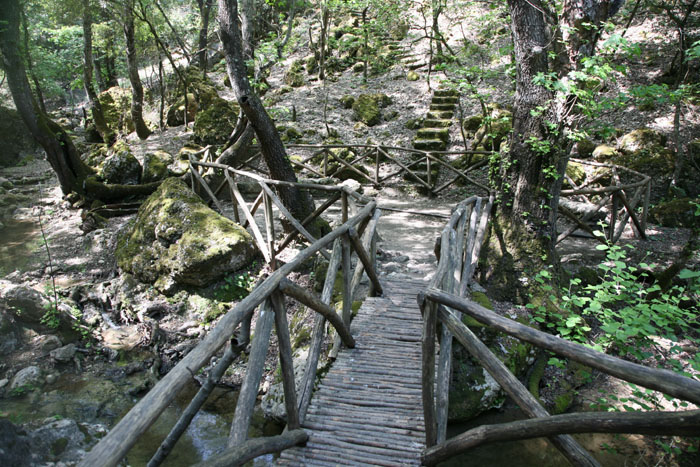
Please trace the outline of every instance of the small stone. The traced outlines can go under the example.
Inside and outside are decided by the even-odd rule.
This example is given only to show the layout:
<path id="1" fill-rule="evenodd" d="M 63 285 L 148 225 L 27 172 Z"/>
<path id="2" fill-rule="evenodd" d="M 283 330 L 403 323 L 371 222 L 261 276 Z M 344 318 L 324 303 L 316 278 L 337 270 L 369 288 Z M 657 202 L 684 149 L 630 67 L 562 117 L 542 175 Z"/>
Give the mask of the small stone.
<path id="1" fill-rule="evenodd" d="M 48 374 L 45 379 L 46 383 L 50 385 L 51 384 L 55 383 L 57 380 L 57 375 L 52 373 L 53 374 Z"/>
<path id="2" fill-rule="evenodd" d="M 71 361 L 75 355 L 76 351 L 76 346 L 72 343 L 54 350 L 50 352 L 50 356 L 56 361 L 62 363 L 66 363 Z"/>
<path id="3" fill-rule="evenodd" d="M 409 81 L 417 81 L 421 78 L 420 77 L 415 71 L 409 71 L 406 76 L 406 79 Z"/>

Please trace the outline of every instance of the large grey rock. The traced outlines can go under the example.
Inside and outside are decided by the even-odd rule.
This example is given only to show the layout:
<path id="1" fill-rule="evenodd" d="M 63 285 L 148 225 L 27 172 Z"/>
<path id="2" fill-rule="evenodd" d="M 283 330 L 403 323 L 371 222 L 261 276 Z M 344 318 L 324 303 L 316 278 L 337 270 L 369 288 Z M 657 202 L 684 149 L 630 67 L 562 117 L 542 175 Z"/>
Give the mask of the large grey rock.
<path id="1" fill-rule="evenodd" d="M 15 350 L 19 346 L 20 330 L 12 316 L 0 311 L 0 355 L 5 355 Z"/>
<path id="2" fill-rule="evenodd" d="M 0 311 L 3 311 L 14 317 L 17 321 L 29 324 L 39 324 L 46 311 L 46 307 L 50 306 L 50 302 L 46 296 L 40 292 L 29 287 L 13 283 L 9 281 L 0 280 Z"/>
<path id="3" fill-rule="evenodd" d="M 119 235 L 118 244 L 115 254 L 119 267 L 133 274 L 143 282 L 152 283 L 161 291 L 171 291 L 174 283 L 185 285 L 204 286 L 226 273 L 240 269 L 250 263 L 257 253 L 251 235 L 239 225 L 213 211 L 179 179 L 172 178 L 165 181 L 154 194 L 149 197 L 139 210 L 137 218 Z"/>
<path id="4" fill-rule="evenodd" d="M 50 352 L 50 356 L 56 361 L 62 363 L 71 362 L 76 353 L 76 345 L 71 343 L 65 346 L 55 349 Z"/>
<path id="5" fill-rule="evenodd" d="M 134 185 L 139 184 L 142 171 L 142 167 L 130 150 L 126 144 L 119 142 L 110 150 L 110 155 L 104 162 L 101 175 L 106 182 L 112 184 Z"/>
<path id="6" fill-rule="evenodd" d="M 20 467 L 29 466 L 35 463 L 39 459 L 33 459 L 32 441 L 25 430 L 5 418 L 0 418 L 0 465 L 7 466 Z"/>
<path id="7" fill-rule="evenodd" d="M 28 366 L 19 371 L 13 378 L 9 387 L 11 391 L 24 387 L 29 388 L 38 386 L 42 381 L 42 374 L 41 369 L 35 366 Z"/>
<path id="8" fill-rule="evenodd" d="M 105 425 L 95 424 L 79 424 L 74 420 L 68 418 L 57 420 L 50 418 L 45 420 L 43 425 L 30 433 L 33 449 L 45 462 L 55 462 L 59 465 L 75 465 L 84 457 L 86 453 L 107 431 Z"/>

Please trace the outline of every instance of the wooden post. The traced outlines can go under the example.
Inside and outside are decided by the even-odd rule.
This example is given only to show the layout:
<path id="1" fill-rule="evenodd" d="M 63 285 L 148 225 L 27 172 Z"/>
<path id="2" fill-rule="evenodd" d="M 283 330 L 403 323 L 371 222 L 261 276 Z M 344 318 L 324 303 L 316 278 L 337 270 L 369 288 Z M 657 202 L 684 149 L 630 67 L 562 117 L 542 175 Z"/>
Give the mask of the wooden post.
<path id="1" fill-rule="evenodd" d="M 249 440 L 240 445 L 226 449 L 223 452 L 195 465 L 195 467 L 225 467 L 245 465 L 248 462 L 262 455 L 282 451 L 286 449 L 306 442 L 310 436 L 302 429 L 295 430 L 287 431 L 280 435 L 270 437 L 256 438 Z"/>
<path id="2" fill-rule="evenodd" d="M 611 194 L 612 199 L 611 218 L 609 229 L 609 242 L 614 244 L 614 239 L 615 229 L 617 221 L 618 199 L 617 195 L 617 191 L 613 191 Z"/>
<path id="3" fill-rule="evenodd" d="M 274 321 L 274 313 L 269 297 L 260 309 L 260 313 L 256 325 L 254 338 L 249 356 L 247 369 L 237 402 L 227 445 L 233 447 L 242 443 L 247 440 L 252 415 L 260 384 L 270 340 L 270 335 Z"/>
<path id="4" fill-rule="evenodd" d="M 228 183 L 230 195 L 232 203 L 234 215 L 234 219 L 236 223 L 240 224 L 241 222 L 238 207 L 238 202 L 233 190 L 234 182 L 233 177 L 229 173 L 229 171 L 225 169 L 224 172 L 225 177 Z"/>
<path id="5" fill-rule="evenodd" d="M 437 425 L 435 401 L 435 347 L 437 319 L 437 304 L 431 300 L 426 300 L 422 293 L 418 297 L 418 304 L 421 309 L 423 317 L 422 348 L 422 399 L 424 416 L 426 443 L 426 447 L 431 447 L 435 445 L 437 441 Z"/>
<path id="6" fill-rule="evenodd" d="M 274 219 L 271 198 L 266 192 L 263 196 L 264 202 L 264 214 L 266 227 L 267 247 L 270 254 L 270 262 L 269 260 L 270 267 L 273 271 L 277 268 L 275 255 L 274 228 Z"/>
<path id="7" fill-rule="evenodd" d="M 350 241 L 347 234 L 341 238 L 342 244 L 342 262 L 343 280 L 342 303 L 342 319 L 345 326 L 350 330 L 350 325 L 352 309 L 352 303 L 351 288 L 352 274 L 351 251 Z M 333 346 L 329 355 L 330 358 L 336 358 L 340 348 L 341 342 L 340 335 L 335 335 Z"/>
<path id="8" fill-rule="evenodd" d="M 348 218 L 348 197 L 347 192 L 343 191 L 341 195 L 341 219 L 342 223 L 343 223 L 347 222 Z"/>
<path id="9" fill-rule="evenodd" d="M 284 299 L 279 292 L 274 292 L 271 296 L 272 304 L 274 308 L 275 318 L 275 327 L 278 339 L 279 352 L 286 411 L 287 415 L 287 428 L 291 430 L 299 429 L 300 425 L 297 402 L 295 378 L 293 360 L 293 354 L 289 332 L 289 327 L 286 315 L 286 308 L 284 304 Z"/>
<path id="10" fill-rule="evenodd" d="M 426 172 L 428 185 L 432 186 L 431 164 L 431 159 L 426 154 L 426 162 L 427 172 Z"/>
<path id="11" fill-rule="evenodd" d="M 645 193 L 643 207 L 642 218 L 641 222 L 643 231 L 646 232 L 649 206 L 651 194 L 651 179 L 649 178 L 645 186 Z"/>
<path id="12" fill-rule="evenodd" d="M 369 278 L 373 285 L 375 293 L 381 295 L 383 292 L 381 284 L 377 276 L 373 266 L 373 261 L 372 261 L 354 229 L 349 229 L 348 235 L 353 247 Z"/>
<path id="13" fill-rule="evenodd" d="M 378 147 L 375 147 L 375 171 L 374 182 L 375 186 L 379 186 L 379 177 L 380 157 Z"/>

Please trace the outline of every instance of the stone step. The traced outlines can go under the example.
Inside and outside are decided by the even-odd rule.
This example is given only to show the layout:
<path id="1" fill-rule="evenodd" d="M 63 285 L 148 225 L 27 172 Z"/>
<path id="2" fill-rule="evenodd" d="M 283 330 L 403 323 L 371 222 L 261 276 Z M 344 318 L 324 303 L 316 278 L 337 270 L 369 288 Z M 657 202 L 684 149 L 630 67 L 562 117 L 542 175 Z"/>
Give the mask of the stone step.
<path id="1" fill-rule="evenodd" d="M 423 128 L 446 128 L 450 127 L 452 123 L 452 119 L 438 119 L 430 118 L 423 121 Z"/>
<path id="2" fill-rule="evenodd" d="M 452 119 L 454 115 L 453 109 L 449 109 L 451 110 L 436 110 L 434 111 L 432 110 L 427 113 L 427 118 L 430 119 L 439 120 Z"/>
<path id="3" fill-rule="evenodd" d="M 434 91 L 434 96 L 440 97 L 453 96 L 459 96 L 459 94 L 457 90 L 451 89 L 439 89 Z"/>
<path id="4" fill-rule="evenodd" d="M 436 96 L 434 95 L 432 99 L 432 103 L 435 104 L 454 104 L 452 105 L 459 103 L 459 97 L 457 96 Z"/>
<path id="5" fill-rule="evenodd" d="M 416 138 L 413 142 L 413 147 L 416 149 L 430 151 L 443 151 L 447 148 L 447 143 L 439 139 L 422 139 Z"/>
<path id="6" fill-rule="evenodd" d="M 446 143 L 449 141 L 449 128 L 422 128 L 417 131 L 416 140 L 440 140 Z"/>
<path id="7" fill-rule="evenodd" d="M 438 104 L 432 103 L 430 106 L 429 110 L 432 111 L 454 111 L 455 105 L 453 104 Z"/>

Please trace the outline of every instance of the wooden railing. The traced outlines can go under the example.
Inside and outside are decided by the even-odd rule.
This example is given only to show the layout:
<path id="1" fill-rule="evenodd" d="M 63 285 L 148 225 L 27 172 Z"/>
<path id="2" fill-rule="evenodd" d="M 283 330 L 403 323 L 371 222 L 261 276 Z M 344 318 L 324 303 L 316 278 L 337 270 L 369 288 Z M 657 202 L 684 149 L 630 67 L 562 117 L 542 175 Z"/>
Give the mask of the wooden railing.
<path id="1" fill-rule="evenodd" d="M 290 157 L 290 163 L 304 174 L 323 178 L 333 176 L 333 172 L 329 171 L 329 163 L 335 162 L 352 173 L 360 180 L 378 187 L 382 186 L 402 175 L 421 186 L 429 193 L 436 195 L 458 181 L 471 185 L 488 194 L 490 190 L 487 186 L 470 176 L 470 172 L 485 166 L 489 161 L 485 158 L 472 164 L 464 170 L 456 169 L 445 157 L 452 155 L 489 155 L 493 152 L 483 151 L 427 151 L 409 148 L 364 144 L 310 145 L 290 144 L 285 146 Z M 431 167 L 438 167 L 448 173 L 449 178 L 438 185 L 432 174 Z M 255 168 L 254 162 L 262 156 L 257 150 L 251 157 L 241 163 L 241 167 Z M 332 150 L 348 150 L 353 155 L 349 160 L 340 156 Z M 425 163 L 425 175 L 421 175 L 415 167 Z M 360 170 L 361 165 L 367 172 Z M 320 161 L 315 165 L 312 161 Z"/>
<path id="2" fill-rule="evenodd" d="M 621 236 L 627 224 L 631 220 L 634 234 L 642 238 L 646 238 L 646 230 L 651 190 L 651 178 L 634 170 L 612 164 L 608 164 L 585 160 L 571 159 L 570 163 L 577 163 L 584 167 L 593 167 L 599 169 L 590 175 L 578 186 L 569 176 L 565 175 L 567 182 L 573 188 L 561 190 L 561 197 L 579 201 L 584 203 L 591 207 L 585 214 L 579 215 L 560 203 L 559 209 L 563 215 L 574 223 L 558 235 L 556 242 L 558 243 L 576 231 L 580 229 L 590 234 L 602 242 L 616 243 Z M 609 215 L 605 215 L 608 232 L 606 237 L 597 236 L 589 224 L 600 211 L 606 207 L 609 211 Z M 600 184 L 601 180 L 606 180 L 610 179 L 610 184 Z M 641 216 L 636 211 L 641 202 Z M 599 197 L 598 201 L 592 198 Z"/>
<path id="3" fill-rule="evenodd" d="M 461 313 L 466 313 L 481 323 L 555 353 L 624 380 L 700 405 L 700 382 L 667 370 L 654 369 L 613 357 L 534 329 L 494 313 L 471 301 L 465 296 L 473 271 L 474 260 L 467 262 L 464 258 L 478 256 L 478 247 L 483 238 L 481 228 L 465 228 L 468 206 L 479 202 L 469 199 L 457 207 L 442 233 L 438 269 L 429 287 L 418 299 L 423 315 L 423 402 L 427 447 L 422 461 L 425 465 L 434 465 L 469 449 L 485 443 L 547 436 L 573 465 L 596 466 L 598 462 L 567 433 L 594 432 L 635 433 L 700 436 L 700 411 L 637 413 L 591 413 L 550 416 L 537 399 L 479 339 L 461 320 Z M 446 431 L 452 336 L 458 340 L 532 420 L 477 427 L 447 441 Z M 438 322 L 442 323 L 436 381 L 436 345 Z"/>
<path id="4" fill-rule="evenodd" d="M 214 385 L 239 353 L 250 343 L 247 369 L 237 402 L 226 452 L 207 461 L 204 465 L 238 465 L 262 454 L 279 451 L 306 441 L 308 437 L 300 427 L 309 405 L 324 340 L 326 319 L 337 330 L 335 350 L 342 343 L 349 348 L 356 345 L 350 331 L 351 303 L 364 272 L 371 282 L 370 294 L 382 294 L 382 288 L 375 271 L 376 228 L 380 213 L 375 202 L 342 187 L 294 184 L 300 188 L 332 192 L 331 200 L 343 200 L 341 225 L 316 241 L 303 226 L 330 206 L 327 202 L 308 219 L 301 221 L 293 218 L 280 203 L 271 186 L 288 183 L 271 180 L 215 164 L 192 161 L 192 183 L 200 185 L 219 209 L 225 211 L 216 193 L 223 187 L 212 190 L 198 169 L 221 170 L 224 174 L 224 186 L 228 186 L 236 211 L 241 210 L 261 250 L 275 270 L 257 285 L 251 293 L 223 316 L 200 343 L 157 383 L 85 457 L 80 466 L 116 466 L 134 444 L 200 369 L 207 365 L 213 355 L 226 345 L 223 356 L 209 373 L 209 377 L 148 465 L 155 466 L 160 464 L 204 402 Z M 248 440 L 247 435 L 269 345 L 273 323 L 277 334 L 288 429 L 283 435 L 261 439 Z M 289 329 L 284 302 L 284 296 L 290 297 L 317 312 L 301 392 L 296 394 Z M 328 256 L 330 261 L 320 298 L 292 282 L 286 277 L 310 258 L 330 247 L 332 251 Z M 275 262 L 276 255 L 291 241 L 289 235 L 279 243 L 275 242 L 272 218 L 272 204 L 276 204 L 280 213 L 297 229 L 295 233 L 306 238 L 310 245 L 285 264 Z M 245 176 L 257 181 L 261 188 L 259 200 L 248 206 L 240 192 L 234 178 Z M 343 307 L 340 317 L 330 305 L 337 272 L 341 267 L 343 272 L 342 291 Z M 253 217 L 256 208 L 261 202 L 266 208 L 266 239 L 261 235 Z M 254 336 L 251 342 L 250 324 L 253 314 L 260 305 Z M 351 199 L 365 203 L 350 218 Z M 351 266 L 353 251 L 357 256 L 356 267 Z"/>

